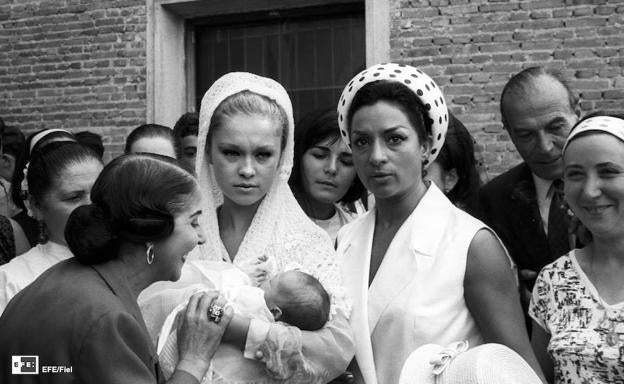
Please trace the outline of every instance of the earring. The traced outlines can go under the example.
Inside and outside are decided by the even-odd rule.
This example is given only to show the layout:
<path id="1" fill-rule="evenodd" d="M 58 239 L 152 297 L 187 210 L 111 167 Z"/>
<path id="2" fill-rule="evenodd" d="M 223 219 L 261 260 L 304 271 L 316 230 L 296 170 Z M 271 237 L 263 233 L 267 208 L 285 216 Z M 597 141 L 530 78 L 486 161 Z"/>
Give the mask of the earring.
<path id="1" fill-rule="evenodd" d="M 146 258 L 148 265 L 151 265 L 153 263 L 155 255 L 153 243 L 149 242 L 147 242 L 146 245 Z"/>

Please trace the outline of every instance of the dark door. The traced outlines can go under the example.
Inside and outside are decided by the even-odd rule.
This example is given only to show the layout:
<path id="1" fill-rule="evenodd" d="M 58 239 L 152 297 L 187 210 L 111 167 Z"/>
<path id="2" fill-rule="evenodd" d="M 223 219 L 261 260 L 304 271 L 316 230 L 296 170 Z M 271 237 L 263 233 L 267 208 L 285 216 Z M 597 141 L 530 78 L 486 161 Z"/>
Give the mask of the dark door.
<path id="1" fill-rule="evenodd" d="M 296 12 L 275 11 L 261 14 L 230 16 L 216 20 L 207 19 L 195 21 L 197 98 L 197 111 L 200 106 L 203 95 L 213 82 L 225 73 L 233 71 L 245 71 L 272 78 L 280 82 L 287 90 L 293 103 L 295 121 L 309 111 L 316 109 L 335 106 L 345 85 L 357 73 L 365 68 L 365 30 L 363 4 L 356 4 L 348 7 L 300 10 Z"/>

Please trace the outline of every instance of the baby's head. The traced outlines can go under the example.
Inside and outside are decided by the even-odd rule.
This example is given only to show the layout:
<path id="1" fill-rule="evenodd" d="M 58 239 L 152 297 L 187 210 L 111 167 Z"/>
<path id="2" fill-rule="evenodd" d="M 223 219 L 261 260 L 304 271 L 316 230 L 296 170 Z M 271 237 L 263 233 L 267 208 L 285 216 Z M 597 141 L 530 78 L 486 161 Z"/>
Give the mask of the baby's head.
<path id="1" fill-rule="evenodd" d="M 329 318 L 330 300 L 328 294 L 317 279 L 310 275 L 299 271 L 292 270 L 277 275 L 264 283 L 261 287 L 264 291 L 265 301 L 275 319 L 297 327 L 302 330 L 312 331 L 322 328 Z"/>

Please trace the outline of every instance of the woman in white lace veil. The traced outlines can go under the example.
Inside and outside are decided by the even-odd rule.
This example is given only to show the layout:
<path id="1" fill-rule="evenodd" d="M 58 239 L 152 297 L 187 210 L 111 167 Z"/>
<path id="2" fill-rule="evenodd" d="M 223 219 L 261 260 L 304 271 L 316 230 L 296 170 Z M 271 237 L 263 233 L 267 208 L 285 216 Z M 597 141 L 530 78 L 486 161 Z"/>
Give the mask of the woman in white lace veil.
<path id="1" fill-rule="evenodd" d="M 205 94 L 201 104 L 196 171 L 204 196 L 202 225 L 206 233 L 206 242 L 189 256 L 181 281 L 188 285 L 197 273 L 190 271 L 201 260 L 222 260 L 239 267 L 247 273 L 256 285 L 278 273 L 291 269 L 298 269 L 316 277 L 331 295 L 332 303 L 331 318 L 323 329 L 313 332 L 302 331 L 281 323 L 265 323 L 252 319 L 244 339 L 244 356 L 264 362 L 271 377 L 288 382 L 324 383 L 341 374 L 346 368 L 354 353 L 351 333 L 348 323 L 350 308 L 335 261 L 334 250 L 327 234 L 309 220 L 296 201 L 287 183 L 293 163 L 294 127 L 291 102 L 284 88 L 276 81 L 249 73 L 237 72 L 227 74 L 216 81 Z M 258 155 L 267 157 L 266 149 L 253 147 L 262 144 L 252 138 L 240 142 L 243 148 L 231 143 L 220 143 L 216 132 L 240 123 L 240 116 L 251 119 L 255 122 L 233 128 L 238 134 L 237 138 L 250 138 L 259 120 L 270 121 L 275 127 L 276 137 L 281 131 L 281 153 L 267 154 L 279 158 L 273 173 L 274 177 L 265 196 L 255 191 L 242 192 L 231 198 L 223 193 L 237 193 L 231 182 L 258 184 L 255 177 L 231 171 L 233 162 L 238 167 L 251 167 L 251 174 L 266 172 L 266 167 L 257 165 Z M 225 158 L 229 170 L 218 169 L 216 179 L 213 164 L 221 164 L 215 156 Z M 244 231 L 233 236 L 226 226 L 234 220 Z M 222 152 L 217 155 L 210 150 Z"/>

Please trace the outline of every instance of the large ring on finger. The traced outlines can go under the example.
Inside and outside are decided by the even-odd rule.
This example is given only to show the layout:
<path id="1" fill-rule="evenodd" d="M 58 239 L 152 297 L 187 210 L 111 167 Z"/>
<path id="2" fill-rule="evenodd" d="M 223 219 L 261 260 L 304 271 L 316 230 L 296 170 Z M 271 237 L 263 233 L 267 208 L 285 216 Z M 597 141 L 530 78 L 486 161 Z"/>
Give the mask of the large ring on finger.
<path id="1" fill-rule="evenodd" d="M 209 319 L 213 322 L 218 324 L 221 320 L 224 311 L 224 307 L 214 304 L 210 306 L 208 311 Z"/>

